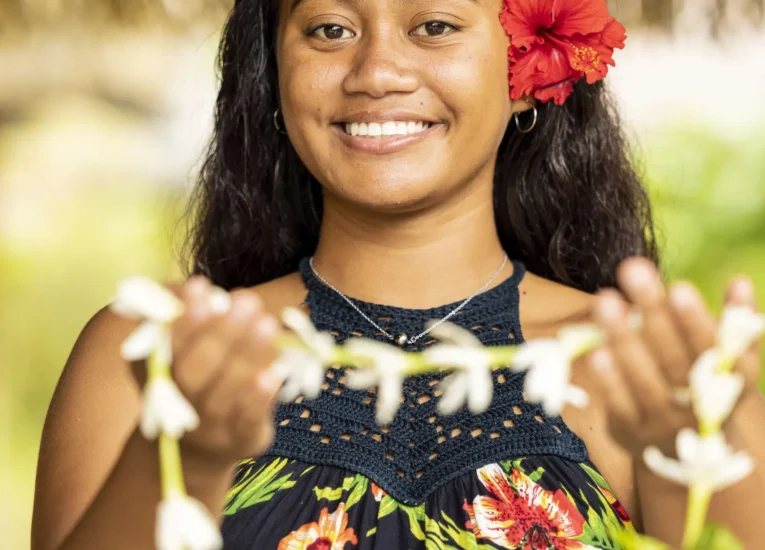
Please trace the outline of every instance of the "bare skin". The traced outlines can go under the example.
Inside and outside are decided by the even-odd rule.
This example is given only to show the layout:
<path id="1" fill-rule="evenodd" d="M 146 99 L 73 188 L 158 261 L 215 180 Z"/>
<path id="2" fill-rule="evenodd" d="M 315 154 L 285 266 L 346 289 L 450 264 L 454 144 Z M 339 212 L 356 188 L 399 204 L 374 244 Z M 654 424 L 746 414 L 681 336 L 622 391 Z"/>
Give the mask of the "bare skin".
<path id="1" fill-rule="evenodd" d="M 496 269 L 504 254 L 495 229 L 492 190 L 497 148 L 514 113 L 530 109 L 526 102 L 507 99 L 507 38 L 497 20 L 502 0 L 372 1 L 303 0 L 294 10 L 286 0 L 282 4 L 278 49 L 281 108 L 290 138 L 301 159 L 325 188 L 324 215 L 315 263 L 322 275 L 349 296 L 372 302 L 419 309 L 454 302 L 475 292 Z M 619 268 L 620 289 L 592 296 L 528 273 L 521 285 L 521 322 L 526 340 L 553 335 L 567 323 L 593 320 L 610 332 L 616 343 L 596 368 L 584 360 L 575 370 L 578 383 L 590 391 L 593 400 L 587 410 L 565 410 L 564 419 L 585 442 L 594 461 L 633 517 L 648 533 L 676 544 L 681 534 L 686 494 L 645 471 L 631 442 L 664 444 L 690 418 L 677 414 L 671 422 L 645 422 L 669 410 L 667 390 L 714 334 L 714 321 L 704 307 L 672 308 L 659 278 L 646 277 L 645 262 L 633 258 Z M 47 417 L 40 456 L 33 526 L 33 550 L 99 548 L 153 548 L 155 506 L 159 498 L 156 447 L 136 434 L 141 389 L 133 374 L 143 366 L 126 364 L 119 356 L 119 345 L 136 326 L 103 310 L 85 327 L 66 365 Z M 195 279 L 173 289 L 189 303 L 189 313 L 176 326 L 174 374 L 184 392 L 201 412 L 202 428 L 184 441 L 183 455 L 190 493 L 219 511 L 237 459 L 261 454 L 271 441 L 274 383 L 262 374 L 273 357 L 274 318 L 284 307 L 300 305 L 307 293 L 298 274 L 235 292 L 235 302 L 250 303 L 250 313 L 239 319 L 213 315 L 202 306 L 210 282 Z M 398 120 L 419 116 L 438 125 L 428 138 L 395 152 L 379 155 L 350 146 L 336 124 L 362 117 L 382 117 L 391 109 L 406 109 Z M 714 498 L 714 516 L 755 547 L 755 513 L 765 502 L 765 481 L 756 476 Z M 730 438 L 753 451 L 759 464 L 765 459 L 761 438 L 765 416 L 762 396 L 750 388 L 730 423 Z M 651 310 L 644 334 L 625 332 L 624 299 Z M 754 302 L 737 282 L 729 292 L 731 302 Z M 754 349 L 740 367 L 751 374 L 760 356 Z M 637 397 L 628 389 L 638 383 L 656 389 Z M 428 21 L 445 21 L 447 26 L 424 26 Z M 668 357 L 667 348 L 684 350 Z M 509 265 L 498 283 L 512 273 Z"/>

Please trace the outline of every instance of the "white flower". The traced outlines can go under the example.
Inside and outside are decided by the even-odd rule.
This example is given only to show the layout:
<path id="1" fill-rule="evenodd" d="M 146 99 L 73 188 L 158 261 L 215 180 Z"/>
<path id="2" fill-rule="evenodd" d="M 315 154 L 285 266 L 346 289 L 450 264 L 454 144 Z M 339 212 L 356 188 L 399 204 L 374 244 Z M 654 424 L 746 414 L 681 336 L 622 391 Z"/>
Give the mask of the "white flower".
<path id="1" fill-rule="evenodd" d="M 685 486 L 694 486 L 703 490 L 718 491 L 736 483 L 750 474 L 754 468 L 754 462 L 751 456 L 745 452 L 734 453 L 725 441 L 722 433 L 701 437 L 692 428 L 685 428 L 678 433 L 676 444 L 679 461 L 665 457 L 658 448 L 651 446 L 645 449 L 643 457 L 646 464 L 656 475 Z"/>
<path id="2" fill-rule="evenodd" d="M 158 550 L 218 550 L 223 548 L 223 542 L 217 521 L 202 503 L 190 497 L 181 495 L 174 495 L 165 499 L 159 504 L 158 511 L 156 533 L 156 543 Z"/>
<path id="3" fill-rule="evenodd" d="M 473 414 L 482 413 L 490 406 L 493 394 L 493 382 L 490 369 L 492 361 L 492 355 L 471 332 L 451 323 L 442 323 L 431 330 L 430 334 L 443 342 L 435 345 L 423 352 L 423 357 L 428 364 L 444 367 L 453 367 L 457 370 L 445 378 L 441 385 L 444 392 L 438 403 L 438 410 L 440 414 L 446 415 L 455 413 L 466 403 Z"/>
<path id="4" fill-rule="evenodd" d="M 765 332 L 765 315 L 755 313 L 750 307 L 744 306 L 726 308 L 723 312 L 717 335 L 717 345 L 723 359 L 734 361 L 747 351 L 750 346 Z"/>
<path id="5" fill-rule="evenodd" d="M 586 324 L 576 324 L 565 327 L 559 331 L 557 337 L 568 357 L 572 360 L 600 346 L 605 340 L 605 333 L 594 325 Z M 634 318 L 639 320 L 639 315 Z M 640 321 L 635 321 L 639 325 Z"/>
<path id="6" fill-rule="evenodd" d="M 719 349 L 713 348 L 702 354 L 696 361 L 691 371 L 690 378 L 690 386 L 694 413 L 702 425 L 712 429 L 717 430 L 734 409 L 746 382 L 741 374 L 728 372 L 716 372 L 721 360 Z"/>
<path id="7" fill-rule="evenodd" d="M 336 343 L 331 334 L 317 331 L 306 314 L 296 308 L 286 308 L 282 314 L 282 319 L 287 327 L 291 329 L 301 340 L 302 347 L 293 347 L 284 349 L 271 367 L 274 373 L 285 382 L 279 397 L 284 401 L 292 401 L 302 394 L 309 399 L 318 398 L 325 375 L 326 367 L 332 363 L 335 356 Z"/>
<path id="8" fill-rule="evenodd" d="M 346 349 L 351 355 L 370 359 L 373 364 L 350 369 L 347 374 L 347 386 L 352 389 L 362 390 L 377 386 L 377 407 L 376 414 L 377 422 L 382 425 L 387 425 L 392 422 L 399 407 L 402 395 L 402 388 L 409 362 L 407 353 L 392 345 L 365 338 L 352 338 L 346 344 Z"/>
<path id="9" fill-rule="evenodd" d="M 310 399 L 318 398 L 325 375 L 325 365 L 322 359 L 310 351 L 302 348 L 288 348 L 283 350 L 271 367 L 272 372 L 280 379 L 285 381 L 280 392 L 280 399 L 284 402 L 292 402 L 301 394 Z"/>
<path id="10" fill-rule="evenodd" d="M 158 323 L 170 323 L 182 315 L 185 304 L 164 286 L 146 277 L 140 276 L 132 276 L 124 279 L 118 284 L 116 297 L 110 306 L 115 313 L 127 317 L 148 320 Z"/>
<path id="11" fill-rule="evenodd" d="M 179 440 L 185 432 L 195 430 L 199 424 L 199 418 L 193 407 L 183 395 L 173 381 L 168 377 L 163 377 L 147 383 L 144 393 L 144 399 L 140 426 L 141 432 L 147 439 L 154 440 L 161 432 Z"/>
<path id="12" fill-rule="evenodd" d="M 148 278 L 140 276 L 132 276 L 123 280 L 118 284 L 116 296 L 109 307 L 115 314 L 132 319 L 140 319 L 144 321 L 122 344 L 120 350 L 121 356 L 128 361 L 137 361 L 147 358 L 158 344 L 164 326 L 170 324 L 183 314 L 185 307 L 184 302 L 178 298 L 164 286 Z M 213 287 L 211 291 L 210 305 L 214 313 L 225 313 L 232 306 L 229 294 L 219 287 Z"/>
<path id="13" fill-rule="evenodd" d="M 587 406 L 589 401 L 588 394 L 581 388 L 571 384 L 571 363 L 577 357 L 597 347 L 604 339 L 603 333 L 592 325 L 573 325 L 560 330 L 557 339 L 540 339 L 527 342 L 521 345 L 513 360 L 511 368 L 516 371 L 528 371 L 525 378 L 524 389 L 530 402 L 541 403 L 547 416 L 558 416 L 566 403 L 581 408 Z"/>

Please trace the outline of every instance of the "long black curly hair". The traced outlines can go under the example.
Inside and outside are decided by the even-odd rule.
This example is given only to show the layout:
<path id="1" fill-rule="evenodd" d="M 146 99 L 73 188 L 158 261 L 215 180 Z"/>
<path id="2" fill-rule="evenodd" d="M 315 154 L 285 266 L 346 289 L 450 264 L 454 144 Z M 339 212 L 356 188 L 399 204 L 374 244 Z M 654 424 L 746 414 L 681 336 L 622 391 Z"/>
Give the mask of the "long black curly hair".
<path id="1" fill-rule="evenodd" d="M 295 271 L 301 258 L 314 252 L 317 245 L 323 207 L 321 187 L 299 158 L 286 135 L 277 132 L 272 117 L 279 104 L 276 55 L 279 0 L 237 0 L 227 22 L 218 57 L 220 88 L 216 106 L 214 131 L 198 183 L 192 191 L 186 216 L 189 230 L 180 255 L 185 275 L 203 274 L 225 289 L 253 286 Z M 539 105 L 539 121 L 532 133 L 522 134 L 511 122 L 499 148 L 494 187 L 494 204 L 498 233 L 505 250 L 534 273 L 587 292 L 615 284 L 615 270 L 620 261 L 632 255 L 642 255 L 660 263 L 649 199 L 636 171 L 616 110 L 602 81 L 590 86 L 582 80 L 562 107 L 551 103 Z"/>

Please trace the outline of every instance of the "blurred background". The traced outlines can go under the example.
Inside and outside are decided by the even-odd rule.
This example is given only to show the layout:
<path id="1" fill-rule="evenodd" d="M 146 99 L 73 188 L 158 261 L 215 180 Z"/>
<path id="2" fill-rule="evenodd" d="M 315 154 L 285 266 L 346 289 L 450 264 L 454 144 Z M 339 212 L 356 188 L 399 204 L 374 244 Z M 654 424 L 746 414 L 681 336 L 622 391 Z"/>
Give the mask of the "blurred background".
<path id="1" fill-rule="evenodd" d="M 11 549 L 28 548 L 37 449 L 48 402 L 74 341 L 88 319 L 111 299 L 117 280 L 138 272 L 163 281 L 182 277 L 176 255 L 185 230 L 179 221 L 209 133 L 216 89 L 215 56 L 220 29 L 233 0 L 0 0 L 0 449 L 0 486 L 5 497 L 0 504 L 0 547 Z M 724 284 L 734 273 L 747 272 L 760 285 L 759 300 L 765 299 L 765 0 L 611 0 L 610 9 L 628 27 L 627 49 L 616 53 L 617 68 L 608 75 L 653 198 L 664 250 L 665 270 L 671 280 L 683 278 L 696 282 L 714 309 L 719 311 Z"/>

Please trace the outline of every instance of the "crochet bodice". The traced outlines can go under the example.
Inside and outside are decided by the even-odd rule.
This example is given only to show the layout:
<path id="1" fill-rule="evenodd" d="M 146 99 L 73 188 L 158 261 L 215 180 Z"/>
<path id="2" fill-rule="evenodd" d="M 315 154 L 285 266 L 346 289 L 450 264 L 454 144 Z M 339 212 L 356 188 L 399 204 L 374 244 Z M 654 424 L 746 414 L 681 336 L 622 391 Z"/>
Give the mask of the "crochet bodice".
<path id="1" fill-rule="evenodd" d="M 438 415 L 436 405 L 441 393 L 437 385 L 444 373 L 413 376 L 405 380 L 403 401 L 390 427 L 381 427 L 375 423 L 375 388 L 365 391 L 347 389 L 344 368 L 332 368 L 327 373 L 320 396 L 312 401 L 299 396 L 294 402 L 278 405 L 275 440 L 268 454 L 301 460 L 309 463 L 342 467 L 365 475 L 400 502 L 417 505 L 442 485 L 469 471 L 499 460 L 536 455 L 555 455 L 578 462 L 588 459 L 585 445 L 560 418 L 548 418 L 539 406 L 525 401 L 523 393 L 523 375 L 504 369 L 494 371 L 494 399 L 486 413 L 475 415 L 464 409 L 451 416 Z M 472 331 L 485 346 L 520 344 L 524 341 L 519 319 L 519 286 L 526 269 L 521 262 L 513 261 L 514 275 L 478 296 L 449 321 Z M 376 329 L 336 293 L 316 279 L 306 257 L 299 266 L 308 291 L 306 302 L 310 309 L 312 321 L 318 329 L 332 333 L 340 343 L 356 335 L 387 342 L 391 341 Z M 411 310 L 354 300 L 355 304 L 389 333 L 420 334 L 428 320 L 443 318 L 462 302 L 424 310 Z M 437 341 L 426 336 L 407 347 L 407 351 L 420 351 Z"/>

